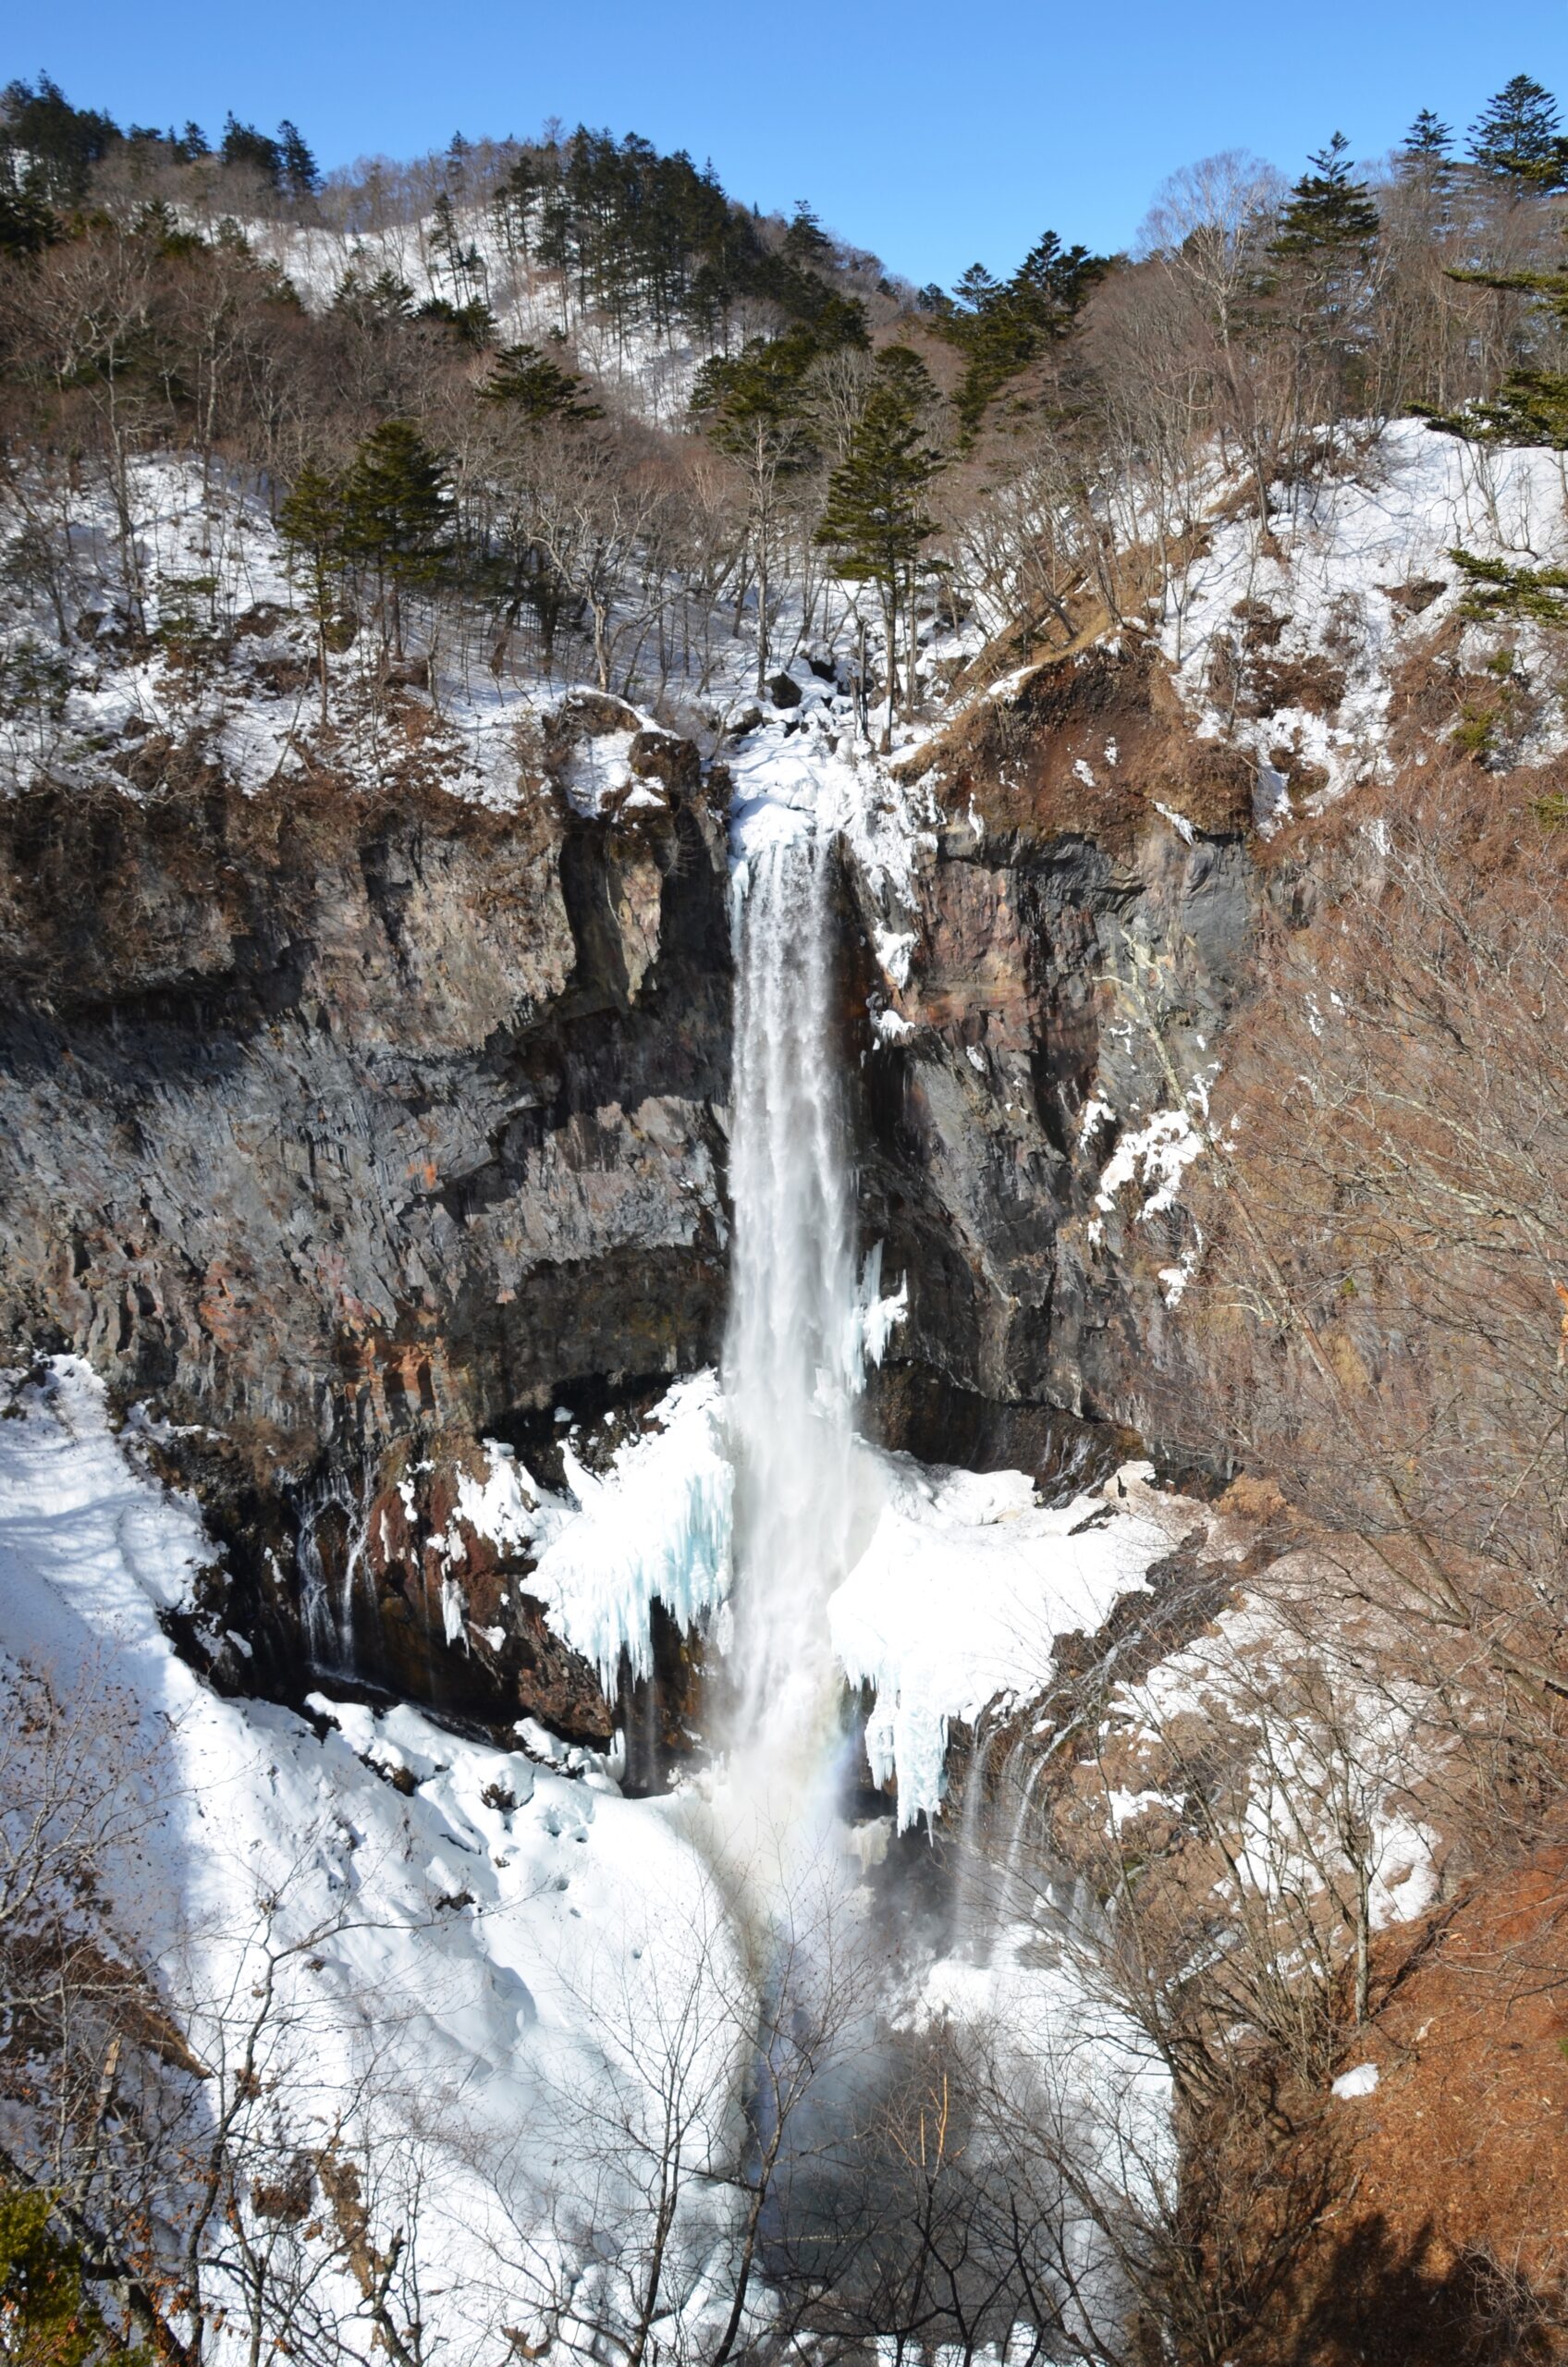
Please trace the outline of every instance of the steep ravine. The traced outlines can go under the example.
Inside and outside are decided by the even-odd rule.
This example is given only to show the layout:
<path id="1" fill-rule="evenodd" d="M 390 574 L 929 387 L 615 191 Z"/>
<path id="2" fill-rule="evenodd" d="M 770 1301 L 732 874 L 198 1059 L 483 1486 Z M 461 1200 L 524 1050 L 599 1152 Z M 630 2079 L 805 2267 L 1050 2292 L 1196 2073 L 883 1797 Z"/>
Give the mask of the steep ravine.
<path id="1" fill-rule="evenodd" d="M 228 1549 L 203 1647 L 221 1679 L 297 1696 L 306 1682 L 300 1555 L 337 1588 L 350 1563 L 355 1674 L 456 1715 L 533 1715 L 577 1739 L 604 1741 L 613 1722 L 592 1670 L 548 1632 L 501 1551 L 457 1514 L 460 1480 L 484 1475 L 482 1437 L 508 1439 L 552 1478 L 557 1405 L 584 1417 L 647 1404 L 668 1378 L 715 1359 L 724 1319 L 731 988 L 723 768 L 645 734 L 644 794 L 594 820 L 547 780 L 517 812 L 491 813 L 437 791 L 368 792 L 335 781 L 249 798 L 209 774 L 148 800 L 33 794 L 6 806 L 0 1321 L 17 1344 L 87 1354 L 124 1404 L 144 1400 L 163 1420 L 157 1452 L 203 1498 Z M 863 1225 L 911 1300 L 871 1410 L 881 1437 L 929 1458 L 1029 1466 L 1046 1479 L 1115 1459 L 1140 1421 L 1139 1373 L 1161 1325 L 1169 1228 L 1094 1206 L 1117 1133 L 1170 1100 L 1163 1066 L 1198 1073 L 1243 979 L 1255 901 L 1248 767 L 1191 740 L 1152 659 L 1098 655 L 1042 672 L 955 727 L 921 760 L 947 820 L 914 852 L 915 926 L 847 855 L 839 910 Z M 674 1630 L 659 1626 L 659 1725 L 678 1744 L 692 1674 Z M 443 1581 L 460 1582 L 467 1626 L 457 1649 L 444 1636 Z M 580 702 L 579 739 L 625 720 Z"/>

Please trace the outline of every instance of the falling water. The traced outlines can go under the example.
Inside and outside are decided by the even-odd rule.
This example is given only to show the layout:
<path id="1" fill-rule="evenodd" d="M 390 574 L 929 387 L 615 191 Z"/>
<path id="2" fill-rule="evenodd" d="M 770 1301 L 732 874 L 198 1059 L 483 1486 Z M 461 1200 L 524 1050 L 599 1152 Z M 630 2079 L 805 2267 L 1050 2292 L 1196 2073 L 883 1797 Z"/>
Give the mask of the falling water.
<path id="1" fill-rule="evenodd" d="M 374 1590 L 364 1566 L 368 1539 L 368 1478 L 362 1475 L 357 1490 L 346 1473 L 336 1469 L 306 1490 L 299 1502 L 296 1554 L 312 1667 L 326 1673 L 351 1675 L 355 1665 L 354 1616 L 356 1585 L 363 1577 L 372 1611 L 375 1606 Z M 320 1545 L 323 1518 L 333 1511 L 342 1515 L 344 1533 L 341 1573 L 336 1589 L 327 1573 Z"/>
<path id="2" fill-rule="evenodd" d="M 861 1387 L 864 1312 L 856 1285 L 852 1207 L 834 1024 L 831 839 L 794 815 L 778 815 L 775 833 L 749 852 L 737 876 L 739 973 L 731 1175 L 735 1232 L 724 1379 L 737 1462 L 731 1776 L 771 1839 L 818 1822 L 827 1810 L 827 1774 L 837 1738 L 838 1682 L 827 1638 L 827 1599 L 849 1570 L 855 1523 L 854 1401 Z"/>
<path id="3" fill-rule="evenodd" d="M 953 1951 L 980 1965 L 987 1960 L 993 1902 L 986 1895 L 987 1859 L 986 1772 L 996 1730 L 987 1727 L 983 1711 L 974 1731 L 963 1785 L 962 1813 L 956 1851 L 951 1941 Z"/>

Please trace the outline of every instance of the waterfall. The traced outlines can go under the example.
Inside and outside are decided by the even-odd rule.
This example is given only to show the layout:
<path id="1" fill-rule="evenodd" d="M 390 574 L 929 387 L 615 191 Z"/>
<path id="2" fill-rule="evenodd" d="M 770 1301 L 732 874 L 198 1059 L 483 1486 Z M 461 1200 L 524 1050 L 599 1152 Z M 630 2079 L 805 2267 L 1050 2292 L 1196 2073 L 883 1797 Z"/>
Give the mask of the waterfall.
<path id="1" fill-rule="evenodd" d="M 730 1178 L 734 1220 L 730 1309 L 722 1371 L 736 1462 L 729 1774 L 771 1848 L 820 1825 L 827 1811 L 840 1683 L 827 1642 L 826 1600 L 849 1570 L 855 1527 L 854 1403 L 861 1388 L 865 1312 L 856 1281 L 853 1219 L 834 1002 L 831 836 L 802 815 L 775 808 L 766 836 L 748 846 L 736 873 L 738 983 Z"/>
<path id="2" fill-rule="evenodd" d="M 988 1822 L 986 1777 L 996 1730 L 986 1726 L 986 1712 L 982 1709 L 974 1728 L 963 1785 L 961 1821 L 955 1856 L 950 1945 L 953 1952 L 978 1965 L 987 1961 L 994 1905 L 986 1894 Z"/>
<path id="3" fill-rule="evenodd" d="M 325 1673 L 351 1677 L 356 1664 L 354 1622 L 356 1584 L 363 1577 L 371 1613 L 376 1613 L 375 1591 L 365 1566 L 369 1529 L 369 1475 L 361 1473 L 357 1490 L 346 1472 L 335 1469 L 302 1491 L 298 1505 L 297 1559 L 311 1666 Z M 335 1591 L 322 1552 L 321 1524 L 334 1511 L 343 1516 L 342 1570 Z"/>

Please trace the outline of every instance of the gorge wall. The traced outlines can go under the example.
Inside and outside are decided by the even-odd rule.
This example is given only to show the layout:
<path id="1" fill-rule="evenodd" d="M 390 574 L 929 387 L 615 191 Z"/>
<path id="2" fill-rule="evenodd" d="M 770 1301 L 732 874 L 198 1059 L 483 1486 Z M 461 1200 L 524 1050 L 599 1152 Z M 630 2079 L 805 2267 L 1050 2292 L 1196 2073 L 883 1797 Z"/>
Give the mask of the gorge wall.
<path id="1" fill-rule="evenodd" d="M 507 1557 L 458 1514 L 460 1482 L 484 1477 L 484 1437 L 511 1441 L 545 1482 L 559 1479 L 557 1412 L 613 1418 L 717 1354 L 727 1283 L 725 1171 L 731 993 L 724 772 L 687 743 L 645 730 L 632 747 L 638 793 L 590 816 L 566 786 L 584 746 L 636 720 L 614 703 L 581 698 L 565 710 L 534 794 L 502 813 L 401 779 L 378 791 L 334 779 L 248 798 L 209 767 L 145 798 L 33 792 L 6 807 L 0 1319 L 15 1343 L 76 1350 L 162 1419 L 154 1451 L 204 1499 L 228 1545 L 204 1648 L 219 1677 L 299 1691 L 301 1557 L 350 1600 L 356 1672 L 459 1714 L 538 1714 L 563 1733 L 603 1741 L 612 1722 L 591 1669 L 548 1632 Z M 1248 850 L 1252 767 L 1190 735 L 1154 656 L 1091 651 L 980 702 L 913 766 L 944 818 L 916 840 L 913 913 L 851 854 L 841 893 L 846 1027 L 864 1229 L 911 1298 L 872 1408 L 882 1436 L 930 1457 L 1026 1465 L 1046 1479 L 1126 1445 L 1114 1425 L 1140 1426 L 1139 1372 L 1157 1348 L 1174 1239 L 1168 1220 L 1096 1203 L 1117 1135 L 1172 1104 L 1169 1076 L 1199 1073 L 1243 980 L 1257 885 Z M 688 1684 L 680 1637 L 658 1631 L 665 1741 L 676 1744 Z M 468 1615 L 461 1650 L 441 1650 L 443 1584 L 457 1578 Z"/>
<path id="2" fill-rule="evenodd" d="M 1185 1245 L 1180 1211 L 1158 1206 L 1159 1176 L 1194 1146 L 1182 1109 L 1191 1082 L 1214 1073 L 1219 1035 L 1244 986 L 1262 887 L 1251 849 L 1255 768 L 1240 752 L 1195 738 L 1153 652 L 1099 650 L 1035 668 L 1002 698 L 986 698 L 920 758 L 943 816 L 917 873 L 919 914 L 905 963 L 873 985 L 874 1046 L 864 1061 L 867 1226 L 887 1237 L 889 1270 L 910 1274 L 911 1306 L 892 1355 L 926 1367 L 951 1389 L 1004 1405 L 1040 1405 L 1148 1431 L 1140 1375 L 1165 1353 L 1167 1281 Z M 1148 1186 L 1124 1201 L 1103 1187 L 1121 1141 L 1129 1182 Z M 888 926 L 862 894 L 871 938 Z"/>

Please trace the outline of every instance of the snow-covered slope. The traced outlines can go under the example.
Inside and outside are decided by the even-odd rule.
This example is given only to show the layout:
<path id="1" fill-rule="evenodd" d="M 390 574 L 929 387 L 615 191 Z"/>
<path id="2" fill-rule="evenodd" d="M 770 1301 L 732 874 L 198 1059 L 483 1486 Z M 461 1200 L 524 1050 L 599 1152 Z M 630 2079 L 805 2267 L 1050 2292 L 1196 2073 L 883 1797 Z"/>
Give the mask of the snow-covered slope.
<path id="1" fill-rule="evenodd" d="M 1161 644 L 1199 731 L 1254 750 L 1264 770 L 1263 810 L 1305 810 L 1389 775 L 1395 685 L 1402 668 L 1426 652 L 1452 619 L 1464 589 L 1453 549 L 1525 568 L 1562 565 L 1568 557 L 1568 496 L 1561 454 L 1474 445 L 1404 419 L 1366 438 L 1347 434 L 1317 471 L 1275 491 L 1267 522 L 1240 493 L 1205 536 L 1205 547 L 1168 586 Z M 1525 722 L 1514 761 L 1541 764 L 1568 746 L 1568 726 L 1557 702 Z M 1498 648 L 1498 635 L 1472 625 L 1459 653 L 1478 667 Z M 1539 632 L 1527 627 L 1509 632 L 1531 662 L 1550 658 Z"/>
<path id="2" fill-rule="evenodd" d="M 385 274 L 409 289 L 415 305 L 433 299 L 463 304 L 478 295 L 488 303 L 502 344 L 542 340 L 569 333 L 581 362 L 634 409 L 669 425 L 682 418 L 702 353 L 688 336 L 643 326 L 617 329 L 577 300 L 568 275 L 542 267 L 505 241 L 488 205 L 458 205 L 445 227 L 434 212 L 353 231 L 274 219 L 250 219 L 242 227 L 252 251 L 285 273 L 303 303 L 312 312 L 329 308 L 349 274 L 364 288 Z M 460 250 L 464 264 L 454 271 L 451 249 Z"/>
<path id="3" fill-rule="evenodd" d="M 478 2339 L 495 2290 L 543 2292 L 553 2225 L 541 2186 L 556 2195 L 555 2232 L 570 2250 L 572 2198 L 594 2192 L 607 2226 L 635 2200 L 591 2141 L 607 2116 L 639 2113 L 659 2077 L 656 2042 L 638 2040 L 686 1997 L 695 2056 L 686 2072 L 715 2115 L 712 2144 L 725 2146 L 734 2054 L 750 2044 L 747 1989 L 729 1928 L 678 1800 L 625 1802 L 603 1765 L 576 1754 L 575 1774 L 540 1764 L 549 1739 L 513 1752 L 460 1740 L 406 1707 L 379 1711 L 318 1691 L 315 1724 L 263 1702 L 220 1699 L 175 1654 L 160 1615 L 190 1602 L 198 1570 L 213 1557 L 194 1508 L 166 1495 L 109 1427 L 102 1388 L 80 1363 L 64 1358 L 31 1378 L 10 1377 L 9 1419 L 0 1426 L 0 1646 L 7 1662 L 43 1668 L 73 1708 L 105 1703 L 146 1797 L 146 1819 L 112 1873 L 116 1921 L 157 1970 L 202 2061 L 220 2067 L 240 2050 L 266 1965 L 276 1988 L 261 2048 L 278 2108 L 302 2145 L 382 2135 L 404 2156 L 421 2152 L 426 2200 L 420 2238 L 433 2323 L 454 2340 Z M 699 2209 L 688 2233 L 698 2252 L 721 2238 L 729 2203 L 719 2189 Z M 521 2226 L 538 2231 L 527 2272 L 502 2278 L 502 2250 Z"/>

